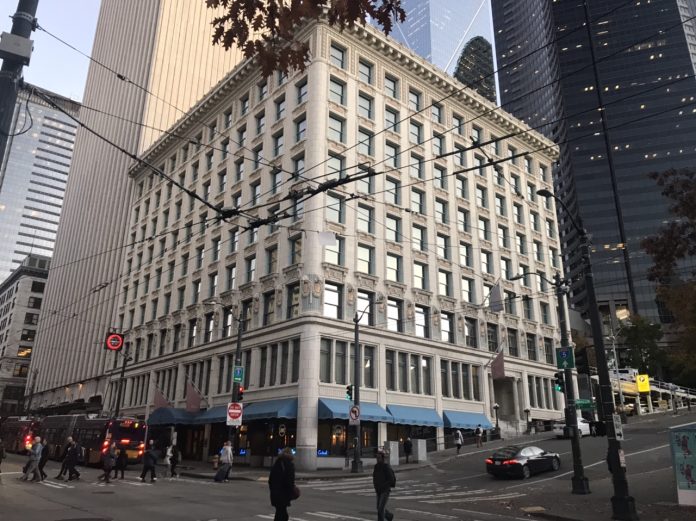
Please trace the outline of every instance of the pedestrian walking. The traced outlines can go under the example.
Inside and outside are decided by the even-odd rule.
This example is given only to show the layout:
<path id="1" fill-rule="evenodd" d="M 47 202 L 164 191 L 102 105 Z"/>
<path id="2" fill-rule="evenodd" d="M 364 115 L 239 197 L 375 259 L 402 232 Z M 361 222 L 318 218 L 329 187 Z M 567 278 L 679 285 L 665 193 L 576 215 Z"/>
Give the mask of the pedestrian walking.
<path id="1" fill-rule="evenodd" d="M 79 453 L 81 450 L 76 441 L 69 437 L 70 442 L 67 451 L 65 459 L 65 464 L 67 468 L 68 476 L 68 481 L 76 480 L 80 480 L 80 474 L 75 468 L 78 462 L 80 457 Z"/>
<path id="2" fill-rule="evenodd" d="M 73 441 L 73 437 L 68 437 L 60 459 L 61 463 L 61 467 L 58 475 L 53 479 L 59 480 L 63 480 L 64 475 L 68 469 L 66 461 L 68 452 L 71 445 Z"/>
<path id="3" fill-rule="evenodd" d="M 25 467 L 24 475 L 20 479 L 24 481 L 28 480 L 30 475 L 33 475 L 32 481 L 36 482 L 41 481 L 41 476 L 38 467 L 43 449 L 43 445 L 41 443 L 41 438 L 37 436 L 29 450 L 29 455 L 27 464 Z"/>
<path id="4" fill-rule="evenodd" d="M 480 448 L 482 447 L 482 443 L 483 431 L 482 426 L 479 424 L 476 428 L 474 434 L 475 434 L 476 442 L 477 447 Z"/>
<path id="5" fill-rule="evenodd" d="M 169 473 L 170 467 L 170 460 L 171 456 L 170 449 L 171 445 L 167 445 L 165 448 L 164 452 L 163 459 L 164 468 L 162 472 L 163 474 L 163 478 L 168 478 L 167 474 Z"/>
<path id="6" fill-rule="evenodd" d="M 179 462 L 179 451 L 177 445 L 173 443 L 167 449 L 168 453 L 170 469 L 170 477 L 174 478 L 179 476 L 177 472 L 176 468 Z"/>
<path id="7" fill-rule="evenodd" d="M 143 469 L 140 478 L 141 482 L 145 482 L 146 473 L 150 472 L 150 480 L 152 484 L 157 480 L 156 471 L 157 454 L 154 445 L 154 440 L 149 440 L 148 446 L 143 456 Z"/>
<path id="8" fill-rule="evenodd" d="M 118 479 L 118 475 L 120 471 L 120 479 L 124 479 L 124 473 L 127 466 L 128 458 L 126 449 L 122 447 L 118 453 L 113 471 L 114 473 L 114 479 Z"/>
<path id="9" fill-rule="evenodd" d="M 388 501 L 391 490 L 396 484 L 396 478 L 393 470 L 386 460 L 386 452 L 382 449 L 378 449 L 377 454 L 377 462 L 373 471 L 373 483 L 377 497 L 377 517 L 378 521 L 391 521 L 394 516 L 387 508 Z"/>
<path id="10" fill-rule="evenodd" d="M 1 467 L 2 463 L 6 456 L 6 452 L 3 440 L 0 437 L 0 473 L 2 473 Z"/>
<path id="11" fill-rule="evenodd" d="M 406 463 L 409 463 L 409 459 L 412 453 L 412 449 L 413 445 L 411 440 L 410 437 L 407 437 L 403 444 L 404 453 L 406 458 Z"/>
<path id="12" fill-rule="evenodd" d="M 457 454 L 459 454 L 462 446 L 463 444 L 463 437 L 462 433 L 460 429 L 455 430 L 455 443 L 457 451 Z"/>
<path id="13" fill-rule="evenodd" d="M 299 498 L 299 490 L 295 485 L 295 469 L 292 451 L 293 450 L 286 446 L 278 456 L 271 470 L 268 481 L 270 492 L 271 505 L 275 508 L 275 512 L 274 521 L 289 521 L 289 516 L 287 509 L 291 505 L 291 501 Z"/>
<path id="14" fill-rule="evenodd" d="M 105 483 L 110 483 L 110 478 L 112 470 L 115 464 L 117 454 L 116 449 L 116 443 L 112 442 L 108 448 L 102 455 L 102 460 L 103 474 L 97 478 L 101 481 L 105 481 Z"/>
<path id="15" fill-rule="evenodd" d="M 214 478 L 216 482 L 221 482 L 229 480 L 229 475 L 233 462 L 233 456 L 232 445 L 230 441 L 225 441 L 219 455 L 220 467 Z"/>
<path id="16" fill-rule="evenodd" d="M 48 460 L 49 455 L 49 451 L 47 447 L 47 441 L 45 438 L 42 442 L 42 446 L 43 446 L 40 459 L 39 461 L 38 468 L 42 481 L 46 479 L 47 475 L 44 470 L 44 468 Z"/>

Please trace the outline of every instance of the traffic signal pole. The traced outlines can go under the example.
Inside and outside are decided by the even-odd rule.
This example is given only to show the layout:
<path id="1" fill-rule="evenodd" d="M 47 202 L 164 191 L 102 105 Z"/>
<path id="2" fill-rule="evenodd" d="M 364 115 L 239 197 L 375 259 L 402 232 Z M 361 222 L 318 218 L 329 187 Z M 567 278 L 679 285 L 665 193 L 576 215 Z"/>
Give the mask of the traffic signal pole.
<path id="1" fill-rule="evenodd" d="M 122 352 L 123 359 L 123 363 L 121 369 L 119 380 L 116 404 L 114 415 L 114 419 L 119 417 L 122 399 L 123 390 L 125 379 L 125 374 L 127 363 L 129 360 L 129 343 L 126 343 L 124 348 Z"/>
<path id="2" fill-rule="evenodd" d="M 355 353 L 354 368 L 353 391 L 353 399 L 355 407 L 359 407 L 360 403 L 361 367 L 361 352 L 359 340 L 359 319 L 357 310 L 354 316 L 354 333 Z M 361 473 L 363 469 L 361 458 L 361 428 L 359 420 L 355 427 L 355 439 L 354 458 L 351 469 L 351 473 Z"/>
<path id="3" fill-rule="evenodd" d="M 240 311 L 238 321 L 238 329 L 234 362 L 233 368 L 241 365 L 242 351 L 242 340 L 244 320 L 244 306 L 240 306 Z M 236 403 L 240 401 L 241 395 L 240 389 L 243 383 L 233 382 L 232 397 L 232 402 Z M 228 439 L 232 442 L 232 446 L 234 450 L 234 441 L 236 430 L 236 426 L 230 426 L 228 432 Z"/>
<path id="4" fill-rule="evenodd" d="M 564 371 L 564 378 L 566 402 L 565 412 L 566 426 L 570 435 L 573 463 L 572 494 L 590 494 L 589 481 L 585 476 L 581 453 L 575 397 L 572 368 L 566 367 Z M 556 273 L 554 280 L 558 302 L 559 322 L 561 333 L 561 348 L 571 349 L 568 335 L 566 293 L 567 288 L 560 275 Z"/>

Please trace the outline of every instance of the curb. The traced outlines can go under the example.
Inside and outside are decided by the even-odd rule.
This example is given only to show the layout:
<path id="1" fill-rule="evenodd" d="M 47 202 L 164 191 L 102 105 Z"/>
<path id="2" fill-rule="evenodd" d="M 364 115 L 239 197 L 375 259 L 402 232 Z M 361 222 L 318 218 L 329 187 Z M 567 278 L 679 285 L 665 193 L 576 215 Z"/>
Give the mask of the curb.
<path id="1" fill-rule="evenodd" d="M 545 519 L 551 521 L 582 521 L 578 519 L 545 512 L 532 512 L 526 514 L 536 518 Z"/>

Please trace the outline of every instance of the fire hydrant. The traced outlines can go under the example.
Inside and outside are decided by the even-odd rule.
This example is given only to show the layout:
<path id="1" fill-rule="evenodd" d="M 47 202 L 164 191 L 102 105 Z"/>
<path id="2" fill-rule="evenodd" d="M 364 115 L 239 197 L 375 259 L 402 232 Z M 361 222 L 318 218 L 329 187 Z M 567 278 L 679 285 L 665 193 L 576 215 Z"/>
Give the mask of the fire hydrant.
<path id="1" fill-rule="evenodd" d="M 219 466 L 219 455 L 215 454 L 212 459 L 213 467 L 214 470 L 217 470 Z"/>

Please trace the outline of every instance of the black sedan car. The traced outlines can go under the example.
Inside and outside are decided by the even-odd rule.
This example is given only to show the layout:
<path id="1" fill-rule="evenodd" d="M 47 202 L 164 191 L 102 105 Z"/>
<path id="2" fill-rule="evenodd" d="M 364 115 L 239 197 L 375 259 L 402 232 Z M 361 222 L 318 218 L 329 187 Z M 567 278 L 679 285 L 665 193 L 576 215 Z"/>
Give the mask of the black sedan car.
<path id="1" fill-rule="evenodd" d="M 495 477 L 515 477 L 524 479 L 528 478 L 533 474 L 550 470 L 555 471 L 559 469 L 561 464 L 560 456 L 556 453 L 547 452 L 540 448 L 533 446 L 508 446 L 497 451 L 490 457 L 486 459 L 486 466 L 487 472 Z"/>

